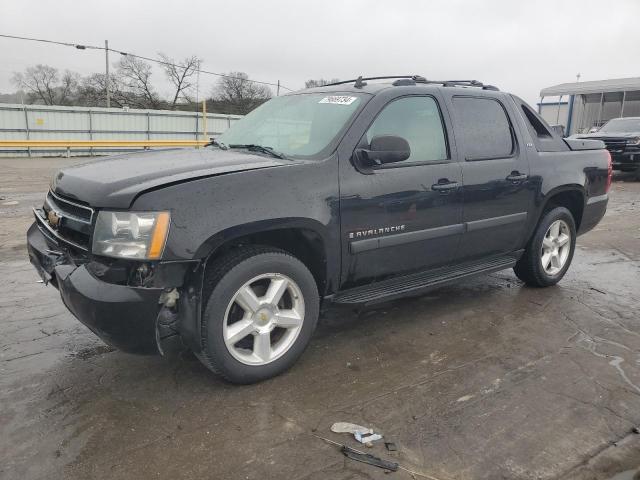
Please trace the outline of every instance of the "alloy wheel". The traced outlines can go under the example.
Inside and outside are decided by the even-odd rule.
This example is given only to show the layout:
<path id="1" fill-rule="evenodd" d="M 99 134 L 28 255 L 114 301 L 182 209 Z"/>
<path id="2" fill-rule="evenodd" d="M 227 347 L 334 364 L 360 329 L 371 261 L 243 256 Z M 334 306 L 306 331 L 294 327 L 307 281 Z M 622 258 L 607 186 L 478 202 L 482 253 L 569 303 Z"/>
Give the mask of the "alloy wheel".
<path id="1" fill-rule="evenodd" d="M 304 299 L 299 287 L 290 277 L 277 273 L 267 273 L 255 277 L 247 282 L 235 293 L 226 310 L 223 326 L 223 335 L 225 344 L 230 354 L 237 360 L 248 365 L 258 366 L 271 363 L 289 350 L 295 342 L 301 330 L 304 320 Z"/>
<path id="2" fill-rule="evenodd" d="M 567 223 L 563 220 L 555 220 L 549 227 L 543 239 L 540 254 L 540 260 L 543 268 L 546 273 L 551 276 L 557 275 L 565 266 L 571 250 L 571 231 Z"/>

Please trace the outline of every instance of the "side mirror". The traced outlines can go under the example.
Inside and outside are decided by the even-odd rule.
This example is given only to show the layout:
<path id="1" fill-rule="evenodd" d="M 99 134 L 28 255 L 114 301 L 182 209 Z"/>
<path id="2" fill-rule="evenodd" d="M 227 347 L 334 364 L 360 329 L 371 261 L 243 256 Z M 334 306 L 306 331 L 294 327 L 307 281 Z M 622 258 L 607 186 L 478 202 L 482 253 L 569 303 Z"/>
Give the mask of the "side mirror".
<path id="1" fill-rule="evenodd" d="M 409 158 L 411 153 L 410 146 L 406 139 L 397 136 L 389 135 L 374 136 L 370 144 L 369 149 L 358 149 L 358 156 L 370 166 L 378 166 L 389 163 L 393 163 L 403 161 Z"/>

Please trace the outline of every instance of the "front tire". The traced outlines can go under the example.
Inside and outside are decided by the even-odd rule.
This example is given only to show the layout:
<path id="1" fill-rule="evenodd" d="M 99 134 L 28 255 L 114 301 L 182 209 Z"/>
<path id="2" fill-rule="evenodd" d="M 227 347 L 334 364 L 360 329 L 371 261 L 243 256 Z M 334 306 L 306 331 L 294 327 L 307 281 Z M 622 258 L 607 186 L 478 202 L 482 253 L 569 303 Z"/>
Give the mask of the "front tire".
<path id="1" fill-rule="evenodd" d="M 316 327 L 319 309 L 319 296 L 314 277 L 304 264 L 290 254 L 281 250 L 264 247 L 247 247 L 232 252 L 210 265 L 206 279 L 204 296 L 206 304 L 203 314 L 201 331 L 202 353 L 198 356 L 204 365 L 233 383 L 246 384 L 258 382 L 280 374 L 292 366 L 307 346 Z"/>
<path id="2" fill-rule="evenodd" d="M 554 285 L 562 279 L 570 265 L 574 254 L 576 238 L 576 228 L 574 219 L 570 211 L 564 207 L 557 207 L 545 212 L 540 222 L 527 246 L 523 255 L 518 261 L 514 269 L 516 276 L 528 285 L 535 287 L 546 287 Z"/>

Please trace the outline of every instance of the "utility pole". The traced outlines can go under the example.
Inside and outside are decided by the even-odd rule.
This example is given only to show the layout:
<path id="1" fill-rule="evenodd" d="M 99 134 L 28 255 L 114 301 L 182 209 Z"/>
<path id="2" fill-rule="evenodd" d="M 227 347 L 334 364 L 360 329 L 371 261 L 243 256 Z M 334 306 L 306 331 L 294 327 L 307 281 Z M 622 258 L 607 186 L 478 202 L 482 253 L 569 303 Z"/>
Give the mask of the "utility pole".
<path id="1" fill-rule="evenodd" d="M 109 53 L 108 40 L 105 40 L 105 50 L 106 72 L 105 82 L 106 96 L 106 107 L 110 109 L 110 88 L 109 65 Z"/>
<path id="2" fill-rule="evenodd" d="M 581 76 L 581 75 L 579 72 L 576 76 L 577 83 L 578 81 L 579 83 Z"/>

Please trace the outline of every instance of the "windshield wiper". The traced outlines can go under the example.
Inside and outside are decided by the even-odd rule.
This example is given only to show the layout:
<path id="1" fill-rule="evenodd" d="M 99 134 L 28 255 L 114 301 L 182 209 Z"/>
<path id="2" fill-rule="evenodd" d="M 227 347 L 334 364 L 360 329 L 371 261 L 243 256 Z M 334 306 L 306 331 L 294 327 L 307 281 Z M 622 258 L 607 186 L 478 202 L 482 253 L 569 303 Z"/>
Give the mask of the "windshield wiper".
<path id="1" fill-rule="evenodd" d="M 254 144 L 233 144 L 228 146 L 231 148 L 243 148 L 252 151 L 264 153 L 268 154 L 276 158 L 282 159 L 286 159 L 286 156 L 282 153 L 276 151 L 271 147 Z"/>
<path id="2" fill-rule="evenodd" d="M 221 142 L 214 138 L 210 138 L 211 141 L 204 146 L 209 146 L 213 145 L 218 147 L 223 150 L 227 150 L 229 147 L 225 144 Z"/>

